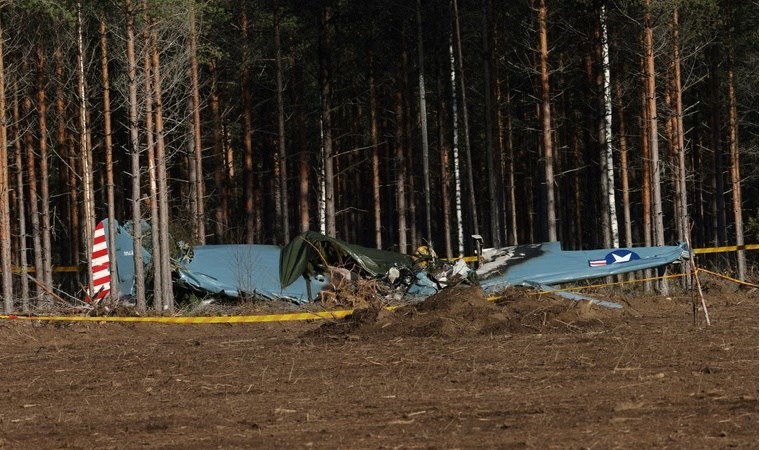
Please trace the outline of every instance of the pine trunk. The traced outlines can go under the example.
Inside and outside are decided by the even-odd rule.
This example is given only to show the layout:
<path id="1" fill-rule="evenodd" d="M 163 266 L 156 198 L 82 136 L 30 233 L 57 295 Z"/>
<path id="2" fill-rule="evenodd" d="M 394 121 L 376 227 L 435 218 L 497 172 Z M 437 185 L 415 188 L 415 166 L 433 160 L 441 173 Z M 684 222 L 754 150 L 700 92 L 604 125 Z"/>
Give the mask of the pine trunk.
<path id="1" fill-rule="evenodd" d="M 151 48 L 151 38 L 149 32 L 147 12 L 147 0 L 143 0 L 144 18 L 145 22 L 142 36 L 144 44 L 143 61 L 145 108 L 145 132 L 148 161 L 150 219 L 152 258 L 153 288 L 153 308 L 160 312 L 163 299 L 163 284 L 160 263 L 165 256 L 161 253 L 160 240 L 160 232 L 161 226 L 159 217 L 157 170 L 156 153 L 154 135 L 152 68 L 150 46 Z"/>
<path id="2" fill-rule="evenodd" d="M 547 8 L 544 0 L 540 0 L 538 12 L 539 25 L 540 62 L 541 84 L 541 106 L 544 160 L 544 173 L 546 204 L 547 237 L 549 241 L 557 241 L 557 235 L 554 188 L 554 176 L 551 113 L 551 102 L 549 80 L 547 29 Z"/>
<path id="3" fill-rule="evenodd" d="M 680 36 L 678 10 L 674 7 L 672 20 L 673 36 L 673 107 L 673 116 L 674 154 L 676 158 L 677 175 L 676 180 L 677 185 L 676 192 L 677 214 L 676 219 L 680 233 L 678 239 L 682 242 L 691 242 L 690 229 L 690 221 L 688 207 L 686 172 L 685 141 L 683 122 L 682 86 L 681 75 Z M 682 273 L 687 274 L 691 272 L 690 262 L 686 261 L 682 267 Z M 689 278 L 685 278 L 688 287 Z"/>
<path id="4" fill-rule="evenodd" d="M 298 145 L 299 163 L 298 167 L 299 181 L 299 193 L 298 197 L 299 213 L 299 231 L 302 233 L 310 230 L 309 198 L 310 178 L 310 154 L 307 142 L 306 133 L 306 119 L 304 109 L 300 100 L 304 97 L 303 88 L 304 84 L 303 73 L 303 65 L 299 62 L 295 62 L 293 69 L 294 85 L 298 92 L 298 97 L 295 102 L 295 115 L 298 132 Z"/>
<path id="5" fill-rule="evenodd" d="M 151 36 L 151 44 L 152 62 L 154 113 L 155 120 L 156 150 L 158 190 L 159 222 L 159 244 L 162 257 L 158 263 L 161 270 L 162 294 L 162 308 L 171 315 L 174 311 L 174 298 L 171 271 L 169 232 L 170 228 L 169 193 L 167 161 L 168 157 L 165 148 L 162 91 L 158 45 L 158 33 L 154 26 Z"/>
<path id="6" fill-rule="evenodd" d="M 407 216 L 406 221 L 408 233 L 407 236 L 407 242 L 413 252 L 413 245 L 419 241 L 417 226 L 416 173 L 412 168 L 417 166 L 413 149 L 413 145 L 412 130 L 414 129 L 412 109 L 410 101 L 411 96 L 410 86 L 408 78 L 409 69 L 408 52 L 405 43 L 407 41 L 406 34 L 406 26 L 405 24 L 402 34 L 401 67 L 401 73 L 402 115 L 404 121 L 402 129 L 402 139 L 405 157 L 403 171 L 405 175 L 406 183 L 405 190 L 406 194 Z"/>
<path id="7" fill-rule="evenodd" d="M 451 148 L 446 135 L 447 111 L 446 96 L 441 94 L 445 92 L 443 79 L 443 75 L 439 75 L 437 88 L 441 95 L 439 95 L 438 118 L 438 127 L 440 147 L 441 196 L 442 200 L 443 233 L 445 257 L 449 259 L 453 257 L 453 252 L 451 238 L 451 177 L 450 158 Z"/>
<path id="8" fill-rule="evenodd" d="M 250 60 L 248 38 L 248 21 L 246 12 L 244 8 L 241 14 L 241 33 L 243 61 L 242 60 L 241 75 L 242 127 L 243 157 L 243 174 L 244 190 L 243 195 L 245 230 L 245 242 L 251 244 L 255 242 L 256 220 L 256 209 L 254 203 L 254 191 L 255 183 L 252 132 L 252 108 L 250 99 L 249 86 Z"/>
<path id="9" fill-rule="evenodd" d="M 66 217 L 68 241 L 66 247 L 67 252 L 65 260 L 71 264 L 79 264 L 78 254 L 80 246 L 80 234 L 77 226 L 78 220 L 78 213 L 73 212 L 78 209 L 77 195 L 75 187 L 75 173 L 77 165 L 72 154 L 69 150 L 69 144 L 67 140 L 65 102 L 63 85 L 65 84 L 63 68 L 63 54 L 60 46 L 56 46 L 54 53 L 55 67 L 54 71 L 56 80 L 55 86 L 56 136 L 56 149 L 65 165 L 62 175 L 67 192 L 67 200 L 64 204 L 64 217 Z"/>
<path id="10" fill-rule="evenodd" d="M 630 199 L 628 153 L 625 116 L 623 106 L 623 95 L 619 80 L 615 82 L 616 94 L 616 100 L 619 126 L 620 158 L 621 186 L 625 242 L 625 246 L 629 248 L 633 246 Z"/>
<path id="11" fill-rule="evenodd" d="M 509 202 L 509 214 L 508 219 L 510 225 L 508 235 L 508 245 L 518 245 L 517 201 L 516 196 L 515 161 L 515 151 L 512 120 L 511 94 L 509 91 L 509 82 L 507 79 L 507 89 L 505 109 L 506 109 L 506 156 L 507 160 L 506 167 L 506 177 L 507 181 L 506 185 Z"/>
<path id="12" fill-rule="evenodd" d="M 400 62 L 398 65 L 397 84 L 395 94 L 395 146 L 394 157 L 396 177 L 396 205 L 398 232 L 398 251 L 403 254 L 407 254 L 407 215 L 406 192 L 407 169 L 406 158 L 404 148 L 404 126 L 402 80 L 402 74 L 403 70 Z"/>
<path id="13" fill-rule="evenodd" d="M 420 128 L 421 134 L 422 156 L 423 187 L 425 210 L 425 238 L 431 242 L 433 233 L 432 226 L 431 198 L 430 187 L 428 130 L 425 79 L 423 40 L 422 11 L 421 0 L 417 0 L 416 10 L 417 30 L 419 85 Z"/>
<path id="14" fill-rule="evenodd" d="M 92 160 L 88 119 L 86 88 L 85 83 L 85 73 L 83 33 L 84 35 L 81 6 L 81 2 L 77 2 L 77 37 L 78 49 L 77 53 L 78 67 L 79 118 L 80 130 L 80 154 L 82 165 L 82 177 L 83 199 L 85 251 L 87 261 L 88 293 L 93 294 L 92 277 L 92 255 L 93 235 L 95 227 L 94 206 L 94 194 Z"/>
<path id="15" fill-rule="evenodd" d="M 192 211 L 197 243 L 201 245 L 205 244 L 206 235 L 205 228 L 205 194 L 201 131 L 200 104 L 199 69 L 197 43 L 196 11 L 195 0 L 188 0 L 189 4 L 190 61 L 190 71 L 192 95 L 192 118 L 193 129 L 192 133 L 193 157 L 191 163 L 194 170 L 194 190 L 190 196 L 196 200 L 190 203 L 196 208 Z"/>
<path id="16" fill-rule="evenodd" d="M 494 111 L 492 97 L 492 91 L 493 49 L 491 45 L 492 23 L 491 8 L 492 10 L 491 0 L 483 0 L 483 46 L 484 62 L 483 69 L 485 86 L 484 91 L 486 154 L 486 164 L 488 179 L 489 212 L 490 246 L 501 247 L 502 226 L 500 218 L 503 205 L 498 187 L 502 184 L 497 169 L 500 165 L 497 158 L 501 154 L 494 149 Z"/>
<path id="17" fill-rule="evenodd" d="M 37 98 L 37 104 L 39 135 L 40 186 L 40 210 L 42 242 L 42 273 L 37 275 L 46 287 L 51 288 L 53 284 L 52 273 L 51 224 L 49 183 L 50 175 L 49 171 L 47 115 L 47 104 L 46 91 L 47 85 L 44 74 L 45 70 L 45 56 L 42 44 L 38 42 L 36 52 Z"/>
<path id="18" fill-rule="evenodd" d="M 278 159 L 280 175 L 278 181 L 278 191 L 280 194 L 280 208 L 281 212 L 280 223 L 282 230 L 282 243 L 285 244 L 290 241 L 289 228 L 288 185 L 287 156 L 285 124 L 284 92 L 281 48 L 279 15 L 276 12 L 274 20 L 274 36 L 276 68 L 276 79 L 278 119 Z"/>
<path id="19" fill-rule="evenodd" d="M 102 92 L 103 97 L 104 143 L 105 158 L 107 210 L 108 222 L 108 248 L 110 261 L 115 261 L 116 240 L 115 242 L 116 230 L 115 191 L 111 113 L 110 88 L 110 79 L 108 67 L 107 29 L 104 15 L 100 17 L 99 25 L 101 56 Z M 117 280 L 116 264 L 109 264 L 110 280 Z M 110 296 L 115 299 L 120 295 L 115 283 L 112 283 Z"/>
<path id="20" fill-rule="evenodd" d="M 226 223 L 225 218 L 225 197 L 227 196 L 225 184 L 225 155 L 223 137 L 222 120 L 220 108 L 219 81 L 219 73 L 218 60 L 214 58 L 210 61 L 211 83 L 211 96 L 210 103 L 212 120 L 213 158 L 214 163 L 213 172 L 214 194 L 215 198 L 213 202 L 213 222 L 214 238 L 216 243 L 223 243 L 225 238 Z"/>
<path id="21" fill-rule="evenodd" d="M 371 156 L 372 178 L 372 193 L 373 213 L 374 235 L 376 248 L 382 249 L 382 220 L 381 209 L 382 211 L 380 188 L 379 133 L 379 128 L 377 116 L 377 101 L 376 86 L 374 74 L 374 52 L 370 44 L 367 55 L 369 92 L 370 136 Z"/>
<path id="22" fill-rule="evenodd" d="M 125 0 L 127 47 L 128 81 L 128 111 L 130 142 L 131 175 L 132 179 L 132 233 L 134 245 L 133 250 L 135 283 L 136 309 L 143 314 L 146 309 L 145 287 L 142 248 L 143 235 L 141 221 L 141 177 L 138 118 L 137 81 L 137 63 L 135 53 L 134 20 L 135 14 L 131 0 Z"/>
<path id="23" fill-rule="evenodd" d="M 720 246 L 725 245 L 727 241 L 726 230 L 726 208 L 724 194 L 725 190 L 724 171 L 724 154 L 721 135 L 721 113 L 722 97 L 720 91 L 720 80 L 717 74 L 717 63 L 711 63 L 709 76 L 710 102 L 710 141 L 713 152 L 712 189 L 714 193 L 712 203 L 712 212 L 714 219 L 713 227 L 714 231 L 713 241 L 715 245 Z"/>
<path id="24" fill-rule="evenodd" d="M 652 200 L 654 224 L 654 246 L 663 246 L 665 241 L 664 236 L 664 226 L 661 191 L 661 165 L 659 155 L 658 128 L 655 74 L 655 65 L 651 7 L 651 0 L 645 0 L 644 5 L 646 9 L 644 21 L 644 49 L 646 61 L 645 69 L 646 81 L 646 96 L 649 142 L 652 179 Z M 667 280 L 663 279 L 659 283 L 661 295 L 668 295 L 669 289 Z"/>
<path id="25" fill-rule="evenodd" d="M 737 252 L 737 266 L 738 278 L 743 281 L 746 279 L 746 251 L 742 248 L 744 244 L 741 180 L 740 167 L 741 163 L 739 151 L 738 132 L 738 118 L 734 66 L 734 53 L 733 46 L 729 44 L 727 59 L 727 77 L 728 93 L 729 115 L 729 143 L 731 162 L 731 177 L 735 232 L 736 236 L 736 245 L 740 248 Z"/>
<path id="26" fill-rule="evenodd" d="M 18 81 L 14 78 L 13 87 L 14 94 L 12 103 L 13 119 L 13 134 L 16 174 L 16 194 L 18 221 L 18 243 L 20 274 L 21 297 L 22 311 L 26 313 L 29 309 L 29 291 L 27 242 L 28 236 L 26 220 L 26 208 L 27 204 L 24 186 L 24 169 L 22 139 L 20 127 L 21 119 L 18 94 L 19 92 Z M 0 26 L 0 78 L 0 96 L 4 97 L 4 76 L 2 56 L 2 29 Z M 5 134 L 7 143 L 7 127 Z M 4 113 L 0 112 L 0 116 Z"/>
<path id="27" fill-rule="evenodd" d="M 24 93 L 23 112 L 26 119 L 26 128 L 24 134 L 24 145 L 26 152 L 28 182 L 30 222 L 31 228 L 32 248 L 34 260 L 34 278 L 41 282 L 39 278 L 43 271 L 41 229 L 39 209 L 39 200 L 38 183 L 39 177 L 37 165 L 37 159 L 34 144 L 34 137 L 30 120 L 32 112 L 32 100 L 28 93 Z M 35 295 L 38 299 L 42 296 L 44 292 L 39 284 L 35 283 Z M 28 69 L 28 65 L 25 60 L 22 64 L 22 69 L 26 72 Z"/>

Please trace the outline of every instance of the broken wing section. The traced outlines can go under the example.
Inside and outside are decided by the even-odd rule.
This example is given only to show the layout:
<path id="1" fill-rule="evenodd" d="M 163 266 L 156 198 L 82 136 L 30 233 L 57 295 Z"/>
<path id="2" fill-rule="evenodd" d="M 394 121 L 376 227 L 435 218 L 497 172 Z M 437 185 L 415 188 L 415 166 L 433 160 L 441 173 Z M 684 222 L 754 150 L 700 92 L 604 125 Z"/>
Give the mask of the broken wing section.
<path id="1" fill-rule="evenodd" d="M 532 245 L 523 245 L 484 252 L 486 259 L 478 271 L 481 285 L 485 290 L 495 291 L 511 285 L 554 285 L 661 267 L 686 259 L 689 255 L 689 248 L 684 244 L 673 246 L 645 247 L 575 251 L 562 251 L 559 241 Z"/>

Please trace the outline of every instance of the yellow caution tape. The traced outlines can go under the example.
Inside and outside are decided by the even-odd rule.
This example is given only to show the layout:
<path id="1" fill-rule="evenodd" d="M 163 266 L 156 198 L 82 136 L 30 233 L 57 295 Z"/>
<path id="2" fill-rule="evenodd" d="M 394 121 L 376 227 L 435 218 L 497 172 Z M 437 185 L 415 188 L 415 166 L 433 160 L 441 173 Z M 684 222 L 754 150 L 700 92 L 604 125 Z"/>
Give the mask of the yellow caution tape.
<path id="1" fill-rule="evenodd" d="M 354 312 L 354 309 L 341 310 L 276 314 L 236 316 L 206 316 L 172 317 L 150 316 L 139 317 L 99 316 L 41 316 L 19 315 L 0 315 L 0 320 L 54 321 L 81 322 L 113 322 L 146 323 L 189 324 L 221 324 L 244 323 L 282 322 L 293 321 L 324 320 L 333 320 L 345 318 Z M 389 306 L 384 309 L 392 311 L 398 306 Z"/>
<path id="2" fill-rule="evenodd" d="M 1 315 L 0 319 L 17 320 L 42 321 L 94 322 L 166 323 L 171 324 L 221 324 L 242 323 L 273 322 L 340 319 L 350 315 L 355 310 L 337 310 L 333 311 L 294 313 L 239 316 L 209 316 L 173 317 L 147 316 L 143 317 L 91 316 L 36 316 L 14 315 Z"/>
<path id="3" fill-rule="evenodd" d="M 77 266 L 52 266 L 52 272 L 57 273 L 74 273 L 78 272 L 83 269 Z M 23 267 L 15 266 L 11 268 L 11 273 L 21 273 Z M 35 266 L 26 266 L 25 271 L 28 273 L 32 273 L 36 272 Z"/>
<path id="4" fill-rule="evenodd" d="M 758 285 L 756 284 L 746 282 L 724 275 L 704 269 L 700 268 L 696 271 L 700 272 L 704 272 L 722 279 L 747 286 L 758 288 Z"/>
<path id="5" fill-rule="evenodd" d="M 716 253 L 736 251 L 743 250 L 758 250 L 759 246 L 758 244 L 748 244 L 750 245 L 734 246 L 728 246 L 707 248 L 693 249 L 694 254 L 699 254 Z"/>

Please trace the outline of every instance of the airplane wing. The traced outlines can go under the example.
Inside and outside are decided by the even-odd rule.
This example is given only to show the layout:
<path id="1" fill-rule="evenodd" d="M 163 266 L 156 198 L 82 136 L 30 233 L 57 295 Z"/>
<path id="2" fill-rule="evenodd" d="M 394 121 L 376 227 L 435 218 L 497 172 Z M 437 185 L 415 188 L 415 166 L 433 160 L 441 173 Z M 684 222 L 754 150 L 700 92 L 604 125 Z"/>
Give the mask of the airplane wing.
<path id="1" fill-rule="evenodd" d="M 495 291 L 511 285 L 554 285 L 661 267 L 688 258 L 689 250 L 685 244 L 674 246 L 643 247 L 571 251 L 562 251 L 560 242 L 522 245 L 483 252 L 487 260 L 478 270 L 481 286 L 488 291 Z"/>

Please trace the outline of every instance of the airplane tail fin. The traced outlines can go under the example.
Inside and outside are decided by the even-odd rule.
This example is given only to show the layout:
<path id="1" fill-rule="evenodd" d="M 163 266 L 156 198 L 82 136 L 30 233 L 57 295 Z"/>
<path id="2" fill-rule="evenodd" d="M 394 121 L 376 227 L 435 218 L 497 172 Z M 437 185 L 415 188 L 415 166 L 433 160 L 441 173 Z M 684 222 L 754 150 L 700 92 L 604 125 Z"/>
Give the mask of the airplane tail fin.
<path id="1" fill-rule="evenodd" d="M 93 290 L 88 297 L 87 301 L 95 305 L 110 293 L 111 289 L 110 260 L 105 230 L 104 221 L 100 221 L 96 227 L 93 237 L 92 260 L 91 271 L 93 280 L 92 285 Z"/>

